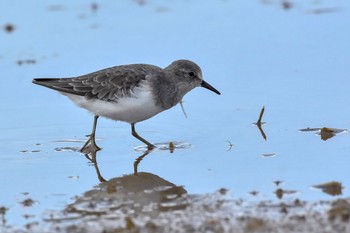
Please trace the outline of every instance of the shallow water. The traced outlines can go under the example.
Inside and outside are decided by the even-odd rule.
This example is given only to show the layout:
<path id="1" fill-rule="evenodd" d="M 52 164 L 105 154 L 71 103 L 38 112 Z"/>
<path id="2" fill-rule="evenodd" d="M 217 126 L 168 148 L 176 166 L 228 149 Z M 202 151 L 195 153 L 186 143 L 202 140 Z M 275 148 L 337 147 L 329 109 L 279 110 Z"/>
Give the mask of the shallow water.
<path id="1" fill-rule="evenodd" d="M 1 80 L 1 123 L 0 184 L 2 188 L 0 205 L 7 208 L 2 225 L 19 225 L 37 219 L 47 209 L 62 209 L 72 201 L 72 197 L 83 193 L 99 183 L 97 170 L 85 156 L 77 151 L 83 144 L 92 127 L 93 116 L 76 107 L 65 97 L 47 89 L 31 84 L 34 77 L 62 77 L 80 75 L 110 66 L 132 63 L 149 63 L 164 67 L 174 60 L 184 58 L 196 61 L 202 68 L 205 79 L 223 94 L 219 96 L 199 87 L 184 97 L 184 105 L 188 118 L 183 115 L 180 105 L 136 125 L 140 135 L 165 147 L 171 142 L 175 142 L 174 151 L 156 150 L 144 157 L 138 165 L 138 171 L 149 172 L 186 189 L 189 194 L 204 194 L 223 188 L 231 190 L 233 197 L 249 200 L 277 200 L 276 190 L 288 190 L 282 199 L 300 199 L 312 201 L 349 196 L 349 133 L 343 131 L 323 141 L 317 131 L 301 132 L 304 128 L 348 129 L 350 121 L 348 68 L 350 52 L 347 48 L 350 40 L 349 15 L 350 4 L 346 1 L 298 1 L 281 3 L 277 1 L 214 1 L 204 3 L 200 1 L 125 1 L 121 2 L 99 1 L 88 3 L 84 1 L 64 2 L 40 1 L 32 2 L 13 1 L 1 4 L 0 58 Z M 100 119 L 97 132 L 99 146 L 104 149 L 97 154 L 98 174 L 107 180 L 135 172 L 134 161 L 143 154 L 142 144 L 131 136 L 129 124 Z M 341 195 L 333 196 L 311 187 L 331 181 L 341 182 Z M 262 120 L 267 123 L 261 126 L 267 140 L 255 124 L 264 105 L 265 110 Z"/>

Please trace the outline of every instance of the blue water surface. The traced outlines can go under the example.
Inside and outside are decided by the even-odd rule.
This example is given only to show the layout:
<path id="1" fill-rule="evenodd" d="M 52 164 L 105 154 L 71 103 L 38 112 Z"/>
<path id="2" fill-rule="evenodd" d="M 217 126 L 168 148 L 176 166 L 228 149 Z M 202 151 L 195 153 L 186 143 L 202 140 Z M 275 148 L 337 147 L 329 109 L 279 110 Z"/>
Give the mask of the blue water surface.
<path id="1" fill-rule="evenodd" d="M 191 145 L 183 149 L 176 149 L 172 154 L 167 150 L 156 150 L 144 158 L 139 165 L 139 171 L 150 172 L 177 185 L 183 185 L 189 194 L 209 193 L 221 188 L 230 189 L 234 197 L 254 200 L 267 199 L 277 200 L 274 192 L 277 188 L 298 191 L 286 198 L 298 198 L 311 201 L 337 198 L 310 188 L 314 185 L 331 181 L 340 182 L 344 188 L 341 197 L 349 197 L 350 177 L 347 172 L 350 161 L 349 134 L 345 132 L 325 141 L 313 132 L 299 132 L 299 129 L 310 127 L 348 129 L 350 121 L 349 94 L 350 18 L 348 1 L 296 1 L 286 5 L 278 1 L 195 1 L 82 1 L 15 1 L 0 2 L 0 68 L 1 72 L 0 93 L 1 119 L 0 150 L 1 189 L 0 206 L 7 207 L 6 224 L 15 225 L 41 217 L 46 210 L 64 208 L 73 198 L 99 183 L 94 167 L 84 155 L 70 149 L 82 147 L 86 135 L 90 133 L 93 119 L 92 115 L 77 107 L 65 97 L 51 90 L 33 85 L 30 80 L 37 77 L 65 77 L 81 75 L 111 66 L 135 63 L 148 63 L 164 67 L 176 59 L 190 59 L 201 65 L 205 79 L 223 94 L 218 96 L 200 87 L 185 96 L 184 105 L 188 117 L 186 119 L 179 105 L 137 125 L 138 133 L 154 143 L 179 141 Z M 100 173 L 107 179 L 133 173 L 133 161 L 143 153 L 134 149 L 142 144 L 131 136 L 129 124 L 100 118 L 97 133 L 98 143 L 103 149 L 97 156 Z M 255 124 L 264 105 L 265 109 L 263 128 L 268 140 L 264 140 Z M 24 208 L 22 202 L 28 198 L 35 200 L 32 206 Z M 13 25 L 14 29 L 11 33 L 5 30 L 6 25 Z M 250 196 L 250 191 L 259 191 L 257 196 Z M 284 181 L 279 187 L 273 181 Z M 261 156 L 272 153 L 276 156 Z"/>

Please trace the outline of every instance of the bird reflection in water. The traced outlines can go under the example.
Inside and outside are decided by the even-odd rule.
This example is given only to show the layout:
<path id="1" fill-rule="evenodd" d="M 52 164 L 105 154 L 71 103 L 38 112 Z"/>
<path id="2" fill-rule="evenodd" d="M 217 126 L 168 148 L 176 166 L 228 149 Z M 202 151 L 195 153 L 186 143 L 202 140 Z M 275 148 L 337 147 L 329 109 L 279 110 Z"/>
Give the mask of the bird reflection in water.
<path id="1" fill-rule="evenodd" d="M 97 156 L 98 150 L 94 151 L 90 151 L 90 153 L 84 154 L 87 159 L 92 163 L 95 168 L 98 179 L 101 182 L 105 182 L 107 181 L 101 174 L 97 161 Z M 134 175 L 138 175 L 138 166 L 144 157 L 145 158 L 152 150 L 147 149 L 143 154 L 135 159 L 134 166 Z"/>
<path id="2" fill-rule="evenodd" d="M 154 174 L 147 172 L 139 172 L 138 167 L 144 158 L 155 150 L 145 150 L 134 162 L 133 174 L 124 175 L 106 180 L 101 174 L 97 160 L 97 152 L 84 155 L 94 165 L 100 184 L 92 190 L 87 191 L 73 203 L 68 206 L 65 211 L 68 214 L 78 214 L 89 216 L 98 213 L 99 218 L 103 215 L 109 216 L 114 216 L 119 218 L 123 211 L 116 211 L 122 209 L 127 213 L 131 212 L 153 216 L 153 215 L 162 212 L 184 209 L 189 205 L 187 198 L 187 192 L 183 186 L 176 185 Z M 92 201 L 95 204 L 91 205 Z"/>
<path id="3" fill-rule="evenodd" d="M 162 143 L 154 144 L 157 146 L 157 150 L 163 151 L 167 150 L 171 153 L 174 153 L 175 149 L 179 149 L 190 148 L 191 146 L 190 144 L 181 142 L 170 142 L 168 143 Z M 136 158 L 133 165 L 134 169 L 133 168 L 134 172 L 133 175 L 139 176 L 138 175 L 138 167 L 141 162 L 146 156 L 155 151 L 154 149 L 149 149 L 144 146 L 140 146 L 142 147 L 137 147 L 134 149 L 138 152 L 143 152 L 140 156 Z M 106 182 L 106 181 L 101 174 L 97 161 L 97 154 L 100 150 L 95 150 L 84 154 L 87 159 L 94 165 L 97 175 L 98 178 L 100 182 Z"/>

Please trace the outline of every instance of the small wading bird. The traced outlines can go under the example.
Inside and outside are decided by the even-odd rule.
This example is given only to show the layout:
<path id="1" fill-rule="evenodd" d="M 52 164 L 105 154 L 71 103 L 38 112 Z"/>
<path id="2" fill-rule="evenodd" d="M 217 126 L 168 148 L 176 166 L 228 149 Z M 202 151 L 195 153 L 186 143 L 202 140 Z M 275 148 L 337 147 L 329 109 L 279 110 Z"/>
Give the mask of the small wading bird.
<path id="1" fill-rule="evenodd" d="M 143 64 L 136 64 L 116 66 L 77 77 L 65 78 L 41 78 L 33 79 L 33 83 L 55 90 L 68 97 L 76 104 L 81 107 L 86 109 L 94 114 L 94 120 L 92 132 L 88 140 L 81 149 L 81 152 L 95 152 L 101 149 L 95 143 L 95 135 L 98 117 L 101 116 L 114 120 L 127 122 L 131 124 L 131 132 L 133 136 L 146 144 L 149 150 L 152 150 L 155 146 L 143 138 L 136 132 L 135 127 L 136 123 L 147 119 L 178 104 L 182 99 L 184 95 L 196 87 L 204 87 L 220 95 L 220 92 L 203 80 L 202 73 L 200 67 L 192 61 L 186 60 L 178 60 L 163 69 L 153 65 Z"/>

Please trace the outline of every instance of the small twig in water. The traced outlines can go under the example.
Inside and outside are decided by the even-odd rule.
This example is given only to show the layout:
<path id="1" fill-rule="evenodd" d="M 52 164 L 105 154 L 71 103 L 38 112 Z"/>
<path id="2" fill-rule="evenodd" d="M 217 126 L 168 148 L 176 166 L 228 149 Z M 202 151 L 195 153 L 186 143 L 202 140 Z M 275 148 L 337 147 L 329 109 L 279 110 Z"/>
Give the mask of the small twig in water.
<path id="1" fill-rule="evenodd" d="M 261 122 L 265 109 L 264 105 L 263 108 L 261 110 L 258 121 L 255 123 L 258 125 L 262 125 L 263 124 L 262 120 Z"/>
<path id="2" fill-rule="evenodd" d="M 258 128 L 261 134 L 265 141 L 266 139 L 267 141 L 267 138 L 262 128 L 262 125 L 266 122 L 262 122 L 262 118 L 265 110 L 265 107 L 263 106 L 260 113 L 258 121 L 255 123 L 253 124 L 257 125 Z"/>

